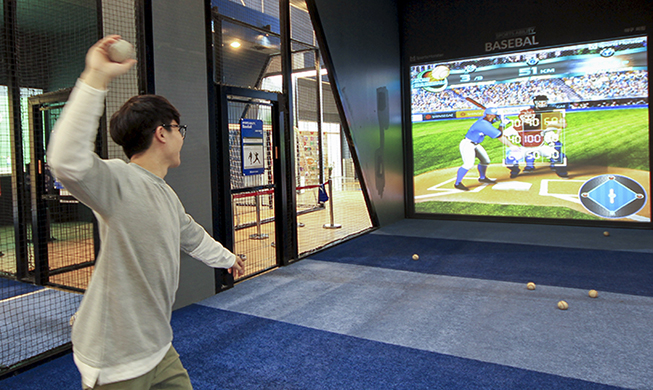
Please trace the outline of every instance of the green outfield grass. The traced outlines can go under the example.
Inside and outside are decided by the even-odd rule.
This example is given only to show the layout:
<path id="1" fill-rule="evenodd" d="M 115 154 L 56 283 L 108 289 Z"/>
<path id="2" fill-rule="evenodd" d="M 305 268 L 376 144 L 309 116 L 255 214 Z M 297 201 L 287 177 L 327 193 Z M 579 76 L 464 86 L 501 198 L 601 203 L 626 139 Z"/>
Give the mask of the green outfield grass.
<path id="1" fill-rule="evenodd" d="M 564 142 L 569 163 L 572 170 L 574 165 L 588 165 L 609 166 L 649 171 L 648 140 L 648 109 L 621 109 L 597 111 L 574 112 L 568 111 Z M 413 123 L 412 132 L 415 175 L 444 168 L 460 166 L 462 162 L 459 150 L 459 142 L 476 119 L 470 120 L 449 120 Z M 501 163 L 503 156 L 503 145 L 497 140 L 486 137 L 483 145 L 493 163 Z"/>
<path id="2" fill-rule="evenodd" d="M 601 218 L 564 207 L 530 206 L 531 205 L 507 205 L 464 202 L 450 202 L 431 201 L 429 202 L 415 203 L 415 213 L 465 215 L 486 216 L 516 216 L 534 218 L 574 219 L 577 220 L 601 220 Z"/>

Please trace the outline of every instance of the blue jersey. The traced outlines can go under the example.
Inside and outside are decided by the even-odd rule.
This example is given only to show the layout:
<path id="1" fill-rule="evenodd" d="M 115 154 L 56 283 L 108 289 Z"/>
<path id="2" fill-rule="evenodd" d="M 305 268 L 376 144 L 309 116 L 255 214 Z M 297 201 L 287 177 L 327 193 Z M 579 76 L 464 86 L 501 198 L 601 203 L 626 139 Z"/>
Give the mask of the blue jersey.
<path id="1" fill-rule="evenodd" d="M 488 136 L 492 138 L 497 138 L 503 133 L 496 128 L 489 122 L 485 119 L 481 118 L 472 125 L 466 135 L 466 138 L 470 139 L 473 143 L 479 144 L 483 141 L 485 136 Z"/>

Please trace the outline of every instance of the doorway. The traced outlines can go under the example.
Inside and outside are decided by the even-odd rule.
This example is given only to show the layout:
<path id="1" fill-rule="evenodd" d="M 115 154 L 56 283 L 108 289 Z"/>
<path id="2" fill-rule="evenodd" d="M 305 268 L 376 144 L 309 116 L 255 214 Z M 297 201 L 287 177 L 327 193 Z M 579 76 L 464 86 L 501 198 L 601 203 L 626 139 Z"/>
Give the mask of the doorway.
<path id="1" fill-rule="evenodd" d="M 27 267 L 35 284 L 52 286 L 83 293 L 90 281 L 98 249 L 98 241 L 95 217 L 90 209 L 75 198 L 57 181 L 49 168 L 45 154 L 46 147 L 55 124 L 61 113 L 70 93 L 70 88 L 58 91 L 37 95 L 29 98 L 31 160 L 28 171 L 30 177 L 26 180 L 31 203 L 31 224 L 28 223 L 28 249 L 33 255 L 33 266 Z"/>
<path id="2" fill-rule="evenodd" d="M 240 279 L 247 278 L 274 268 L 280 264 L 277 245 L 279 228 L 276 208 L 279 189 L 277 183 L 278 169 L 275 165 L 275 153 L 278 158 L 278 147 L 279 127 L 277 94 L 242 88 L 228 87 L 220 87 L 221 117 L 221 133 L 228 133 L 228 140 L 223 136 L 223 151 L 228 149 L 228 188 L 231 219 L 230 230 L 233 252 L 246 258 L 245 274 Z"/>

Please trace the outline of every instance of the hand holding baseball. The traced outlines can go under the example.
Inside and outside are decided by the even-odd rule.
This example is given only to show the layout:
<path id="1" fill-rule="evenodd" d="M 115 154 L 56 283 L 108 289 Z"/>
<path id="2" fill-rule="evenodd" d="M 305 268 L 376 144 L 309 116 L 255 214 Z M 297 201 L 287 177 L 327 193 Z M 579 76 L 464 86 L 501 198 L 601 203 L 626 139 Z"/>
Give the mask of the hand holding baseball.
<path id="1" fill-rule="evenodd" d="M 120 62 L 112 61 L 109 54 L 111 46 L 115 44 L 121 40 L 119 35 L 110 35 L 100 40 L 88 50 L 86 57 L 86 67 L 80 78 L 90 86 L 99 89 L 106 89 L 111 80 L 129 71 L 137 61 L 131 58 L 127 58 Z"/>
<path id="2" fill-rule="evenodd" d="M 132 44 L 122 39 L 118 39 L 117 41 L 112 44 L 108 47 L 108 56 L 111 61 L 119 63 L 123 63 L 128 59 L 134 58 L 134 49 Z"/>

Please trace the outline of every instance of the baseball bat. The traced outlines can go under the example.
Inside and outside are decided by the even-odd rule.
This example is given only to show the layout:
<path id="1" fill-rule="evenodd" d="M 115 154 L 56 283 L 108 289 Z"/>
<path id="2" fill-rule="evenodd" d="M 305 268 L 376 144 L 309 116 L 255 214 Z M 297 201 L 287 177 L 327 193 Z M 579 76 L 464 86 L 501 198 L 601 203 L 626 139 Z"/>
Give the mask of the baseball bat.
<path id="1" fill-rule="evenodd" d="M 466 97 L 461 94 L 458 90 L 454 89 L 451 90 L 459 97 L 466 100 L 476 106 L 484 110 L 487 108 L 482 104 L 469 97 Z"/>
<path id="2" fill-rule="evenodd" d="M 482 104 L 473 99 L 472 98 L 463 96 L 457 89 L 452 88 L 451 90 L 459 97 L 468 101 L 478 107 L 484 110 L 487 108 Z M 506 124 L 503 124 L 503 121 L 501 127 L 506 127 Z"/>

